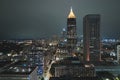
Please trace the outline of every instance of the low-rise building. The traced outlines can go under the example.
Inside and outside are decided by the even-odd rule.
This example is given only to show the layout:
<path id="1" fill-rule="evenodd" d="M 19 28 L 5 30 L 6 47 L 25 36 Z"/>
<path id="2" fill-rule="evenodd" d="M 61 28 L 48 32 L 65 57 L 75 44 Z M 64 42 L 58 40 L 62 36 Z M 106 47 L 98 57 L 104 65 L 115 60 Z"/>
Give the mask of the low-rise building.
<path id="1" fill-rule="evenodd" d="M 20 62 L 13 64 L 9 65 L 11 66 L 4 67 L 4 68 L 0 73 L 0 80 L 38 80 L 37 73 L 37 67 L 33 66 L 35 67 L 30 67 L 25 64 L 26 63 L 21 64 L 21 62 L 19 63 Z"/>
<path id="2" fill-rule="evenodd" d="M 95 77 L 96 75 L 95 68 L 93 64 L 87 63 L 82 63 L 78 60 L 74 58 L 71 58 L 71 61 L 70 59 L 64 60 L 60 62 L 58 62 L 52 65 L 51 72 L 53 77 L 64 77 L 62 76 L 70 77 L 68 76 L 75 77 Z"/>

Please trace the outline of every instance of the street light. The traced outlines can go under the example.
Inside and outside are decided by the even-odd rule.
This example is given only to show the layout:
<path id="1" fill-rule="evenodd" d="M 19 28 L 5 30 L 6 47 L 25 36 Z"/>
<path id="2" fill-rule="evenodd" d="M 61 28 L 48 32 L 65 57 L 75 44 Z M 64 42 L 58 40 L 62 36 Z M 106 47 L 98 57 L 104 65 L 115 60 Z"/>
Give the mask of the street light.
<path id="1" fill-rule="evenodd" d="M 107 77 L 105 80 L 109 80 Z"/>

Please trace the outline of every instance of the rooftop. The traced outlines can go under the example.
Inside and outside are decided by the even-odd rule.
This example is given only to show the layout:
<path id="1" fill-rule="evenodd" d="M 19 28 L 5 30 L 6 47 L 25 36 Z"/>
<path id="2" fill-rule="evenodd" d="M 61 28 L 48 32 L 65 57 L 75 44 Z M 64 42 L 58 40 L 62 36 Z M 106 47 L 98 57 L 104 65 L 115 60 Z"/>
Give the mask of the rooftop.
<path id="1" fill-rule="evenodd" d="M 68 16 L 68 18 L 76 18 L 76 17 L 72 9 L 72 7 Z"/>
<path id="2" fill-rule="evenodd" d="M 0 68 L 1 68 L 11 63 L 11 61 L 1 60 L 0 61 Z"/>
<path id="3" fill-rule="evenodd" d="M 32 72 L 33 72 L 36 67 L 35 66 L 33 67 L 28 66 L 27 63 L 23 62 L 18 62 L 16 63 L 15 63 L 9 66 L 5 67 L 3 71 L 0 72 L 0 76 L 13 75 L 13 74 L 18 75 L 28 75 Z"/>
<path id="4" fill-rule="evenodd" d="M 101 80 L 101 78 L 99 77 L 51 77 L 50 80 Z"/>

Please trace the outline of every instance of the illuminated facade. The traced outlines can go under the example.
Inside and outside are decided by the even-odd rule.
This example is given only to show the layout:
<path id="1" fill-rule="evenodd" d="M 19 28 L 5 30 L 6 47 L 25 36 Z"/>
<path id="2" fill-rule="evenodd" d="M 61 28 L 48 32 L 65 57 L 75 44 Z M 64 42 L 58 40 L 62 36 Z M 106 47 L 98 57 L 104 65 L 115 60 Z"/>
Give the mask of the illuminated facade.
<path id="1" fill-rule="evenodd" d="M 117 45 L 117 60 L 120 64 L 120 45 Z"/>
<path id="2" fill-rule="evenodd" d="M 98 14 L 88 14 L 90 15 L 86 15 L 83 20 L 83 34 L 84 48 L 84 55 L 85 53 L 84 57 L 86 61 L 99 61 L 100 59 L 100 15 Z"/>
<path id="3" fill-rule="evenodd" d="M 77 39 L 76 26 L 76 17 L 73 12 L 71 7 L 71 10 L 68 16 L 67 21 L 67 45 L 70 52 L 73 51 L 77 43 Z"/>

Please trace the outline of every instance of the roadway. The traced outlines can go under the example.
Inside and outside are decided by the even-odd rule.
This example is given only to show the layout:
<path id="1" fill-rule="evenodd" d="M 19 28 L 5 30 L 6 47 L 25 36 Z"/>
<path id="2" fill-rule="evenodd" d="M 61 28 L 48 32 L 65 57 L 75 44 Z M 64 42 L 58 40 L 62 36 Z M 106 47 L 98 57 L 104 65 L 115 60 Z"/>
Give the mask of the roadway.
<path id="1" fill-rule="evenodd" d="M 54 62 L 53 60 L 48 66 L 48 68 L 45 74 L 44 75 L 44 80 L 49 80 L 51 76 L 52 77 L 51 73 L 50 75 L 50 70 L 52 65 Z"/>

